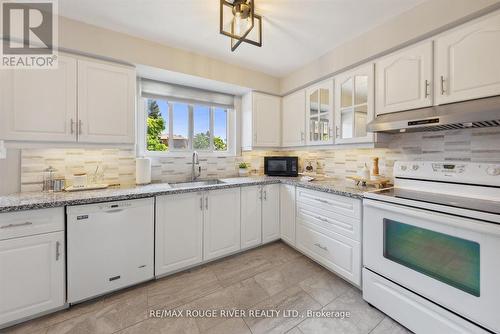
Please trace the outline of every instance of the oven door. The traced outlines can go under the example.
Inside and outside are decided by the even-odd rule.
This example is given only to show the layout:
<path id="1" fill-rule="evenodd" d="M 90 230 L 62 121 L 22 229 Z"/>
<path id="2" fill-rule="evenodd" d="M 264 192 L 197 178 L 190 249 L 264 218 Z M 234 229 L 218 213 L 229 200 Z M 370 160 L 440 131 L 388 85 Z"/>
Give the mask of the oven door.
<path id="1" fill-rule="evenodd" d="M 364 200 L 363 238 L 364 266 L 369 269 L 482 326 L 496 332 L 500 332 L 500 319 L 498 312 L 500 297 L 500 225 L 440 213 L 372 200 Z"/>

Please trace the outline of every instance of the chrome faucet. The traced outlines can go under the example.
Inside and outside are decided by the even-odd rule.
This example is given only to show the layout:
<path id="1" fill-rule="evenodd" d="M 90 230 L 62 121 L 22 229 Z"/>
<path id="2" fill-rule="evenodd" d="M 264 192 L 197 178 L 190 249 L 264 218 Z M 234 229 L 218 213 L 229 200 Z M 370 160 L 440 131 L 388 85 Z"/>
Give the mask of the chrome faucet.
<path id="1" fill-rule="evenodd" d="M 197 151 L 193 151 L 192 158 L 192 172 L 191 181 L 195 181 L 201 174 L 201 167 L 199 164 L 199 158 L 198 153 Z M 197 165 L 197 167 L 195 170 L 195 165 Z M 197 168 L 197 172 L 196 170 Z"/>

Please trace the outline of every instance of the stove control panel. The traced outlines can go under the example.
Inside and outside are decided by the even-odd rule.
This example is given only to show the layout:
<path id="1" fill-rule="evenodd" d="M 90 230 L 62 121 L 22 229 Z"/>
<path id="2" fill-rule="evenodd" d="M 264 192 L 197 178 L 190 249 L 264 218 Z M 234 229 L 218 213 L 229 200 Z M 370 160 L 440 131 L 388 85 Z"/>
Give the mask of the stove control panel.
<path id="1" fill-rule="evenodd" d="M 396 161 L 394 167 L 394 178 L 431 181 L 442 181 L 456 183 L 460 183 L 495 186 L 500 187 L 500 164 L 477 163 L 465 162 L 447 162 L 425 161 Z"/>

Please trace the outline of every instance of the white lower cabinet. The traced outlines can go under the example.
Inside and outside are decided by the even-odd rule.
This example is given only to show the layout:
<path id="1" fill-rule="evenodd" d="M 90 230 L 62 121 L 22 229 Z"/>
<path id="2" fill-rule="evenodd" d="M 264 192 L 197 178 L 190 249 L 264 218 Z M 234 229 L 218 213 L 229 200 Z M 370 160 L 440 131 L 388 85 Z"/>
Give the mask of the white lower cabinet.
<path id="1" fill-rule="evenodd" d="M 161 196 L 156 198 L 156 225 L 155 262 L 155 275 L 158 276 L 203 262 L 203 211 L 204 205 L 202 193 L 188 193 L 186 194 Z"/>
<path id="2" fill-rule="evenodd" d="M 295 195 L 295 191 L 296 187 L 291 185 L 281 184 L 280 187 L 280 229 L 281 239 L 293 246 L 295 246 L 295 220 L 296 214 Z"/>
<path id="3" fill-rule="evenodd" d="M 41 313 L 60 308 L 65 304 L 65 251 L 64 218 L 63 211 L 50 209 L 50 211 L 36 210 L 26 212 L 26 218 L 37 212 L 39 217 L 34 217 L 33 221 L 20 222 L 25 212 L 0 214 L 0 226 L 3 232 L 19 229 L 23 230 L 25 236 L 1 240 L 6 234 L 0 234 L 0 328 L 4 327 L 22 319 L 32 317 Z M 41 231 L 45 228 L 53 230 L 56 225 L 58 230 L 49 233 L 35 234 L 35 231 Z M 54 213 L 60 214 L 52 220 L 53 224 L 45 224 Z"/>
<path id="4" fill-rule="evenodd" d="M 211 260 L 237 251 L 241 249 L 240 240 L 240 188 L 231 188 L 233 189 L 215 190 L 206 192 L 204 202 L 205 206 L 204 219 L 204 260 Z"/>
<path id="5" fill-rule="evenodd" d="M 296 247 L 305 254 L 347 280 L 358 286 L 361 286 L 361 223 L 362 209 L 361 200 L 297 187 Z"/>
<path id="6" fill-rule="evenodd" d="M 262 187 L 260 186 L 241 187 L 241 248 L 244 249 L 262 244 Z"/>
<path id="7" fill-rule="evenodd" d="M 272 184 L 263 186 L 262 203 L 262 242 L 266 243 L 280 239 L 280 209 L 279 211 L 280 203 L 280 184 Z"/>

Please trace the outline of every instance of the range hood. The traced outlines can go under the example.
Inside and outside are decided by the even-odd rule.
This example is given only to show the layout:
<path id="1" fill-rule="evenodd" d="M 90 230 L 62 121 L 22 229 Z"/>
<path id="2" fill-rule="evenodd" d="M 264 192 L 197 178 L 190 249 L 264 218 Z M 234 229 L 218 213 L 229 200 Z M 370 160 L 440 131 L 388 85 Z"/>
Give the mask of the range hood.
<path id="1" fill-rule="evenodd" d="M 376 117 L 376 119 L 368 124 L 367 128 L 369 132 L 384 132 L 391 133 L 433 131 L 459 129 L 469 128 L 492 127 L 500 126 L 500 96 L 493 97 L 448 104 L 413 110 L 384 114 Z"/>

